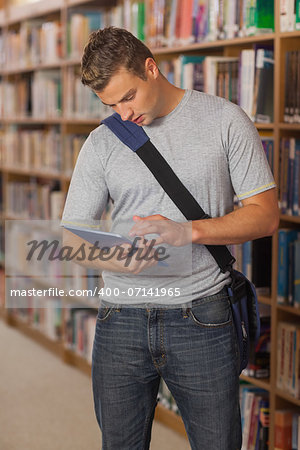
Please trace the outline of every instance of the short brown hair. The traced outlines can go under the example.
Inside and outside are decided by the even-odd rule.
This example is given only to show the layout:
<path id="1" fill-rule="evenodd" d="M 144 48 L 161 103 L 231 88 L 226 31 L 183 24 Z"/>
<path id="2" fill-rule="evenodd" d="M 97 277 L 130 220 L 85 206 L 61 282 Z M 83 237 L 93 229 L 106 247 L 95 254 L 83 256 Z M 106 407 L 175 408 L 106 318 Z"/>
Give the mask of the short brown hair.
<path id="1" fill-rule="evenodd" d="M 81 80 L 83 84 L 88 86 L 97 92 L 102 91 L 107 85 L 114 74 L 122 67 L 142 79 L 146 81 L 145 68 L 145 60 L 150 57 L 154 59 L 153 55 L 146 45 L 125 29 L 113 27 L 108 27 L 92 32 L 89 37 L 89 40 L 84 49 L 81 65 Z"/>

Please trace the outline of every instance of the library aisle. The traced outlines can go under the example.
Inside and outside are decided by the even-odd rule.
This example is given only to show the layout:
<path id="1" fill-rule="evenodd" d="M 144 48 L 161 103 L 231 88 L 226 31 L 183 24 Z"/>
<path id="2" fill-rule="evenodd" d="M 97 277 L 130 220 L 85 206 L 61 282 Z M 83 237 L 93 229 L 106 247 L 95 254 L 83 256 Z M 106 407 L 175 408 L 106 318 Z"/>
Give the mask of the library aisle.
<path id="1" fill-rule="evenodd" d="M 91 386 L 91 378 L 87 376 L 77 369 L 70 366 L 15 329 L 0 321 L 1 382 L 0 387 L 0 450 L 99 450 L 101 446 L 101 438 L 94 414 Z M 153 425 L 151 445 L 151 450 L 186 450 L 190 448 L 186 439 L 168 428 L 155 421 Z"/>

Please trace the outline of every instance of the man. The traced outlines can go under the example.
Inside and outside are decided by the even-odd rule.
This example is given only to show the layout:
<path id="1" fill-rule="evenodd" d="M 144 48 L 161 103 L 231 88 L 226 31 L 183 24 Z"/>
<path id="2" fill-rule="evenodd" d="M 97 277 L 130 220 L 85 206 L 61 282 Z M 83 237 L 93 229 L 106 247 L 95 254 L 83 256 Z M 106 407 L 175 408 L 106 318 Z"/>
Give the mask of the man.
<path id="1" fill-rule="evenodd" d="M 102 102 L 118 113 L 124 121 L 128 120 L 142 126 L 162 155 L 211 219 L 187 222 L 139 158 L 132 152 L 103 124 L 90 134 L 81 151 L 73 175 L 63 215 L 63 222 L 99 220 L 110 196 L 114 203 L 112 218 L 115 228 L 123 221 L 131 221 L 130 235 L 146 238 L 153 233 L 157 236 L 156 244 L 167 244 L 180 248 L 192 241 L 192 273 L 177 280 L 166 275 L 154 278 L 158 285 L 178 287 L 181 296 L 175 298 L 171 295 L 159 298 L 159 308 L 148 297 L 129 298 L 121 295 L 117 299 L 106 298 L 99 309 L 93 351 L 92 376 L 95 409 L 103 440 L 103 449 L 149 449 L 151 430 L 160 378 L 164 379 L 176 401 L 184 422 L 192 450 L 232 450 L 241 448 L 241 434 L 238 380 L 239 358 L 236 338 L 226 286 L 230 281 L 229 273 L 222 273 L 203 244 L 221 245 L 235 244 L 273 234 L 278 225 L 278 211 L 275 184 L 264 154 L 258 133 L 248 117 L 239 107 L 223 99 L 195 91 L 179 89 L 168 82 L 160 72 L 150 50 L 130 33 L 121 29 L 110 27 L 91 34 L 82 59 L 82 82 L 93 90 Z M 120 292 L 128 292 L 128 286 L 143 284 L 150 289 L 152 280 L 142 275 L 157 265 L 155 258 L 133 258 L 128 266 L 117 258 L 88 264 L 103 270 L 105 286 L 118 286 Z M 233 211 L 233 194 L 239 198 L 243 206 Z M 141 242 L 141 256 L 146 255 L 148 243 Z"/>

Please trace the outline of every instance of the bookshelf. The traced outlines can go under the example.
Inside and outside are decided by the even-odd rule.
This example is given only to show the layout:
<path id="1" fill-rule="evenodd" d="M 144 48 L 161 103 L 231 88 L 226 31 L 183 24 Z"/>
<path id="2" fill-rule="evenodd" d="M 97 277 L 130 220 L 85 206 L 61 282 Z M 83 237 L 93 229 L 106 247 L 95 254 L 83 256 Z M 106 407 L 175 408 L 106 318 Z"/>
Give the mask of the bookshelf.
<path id="1" fill-rule="evenodd" d="M 57 60 L 32 62 L 22 66 L 5 64 L 0 67 L 0 147 L 3 146 L 3 136 L 12 126 L 19 130 L 56 130 L 60 137 L 62 148 L 67 137 L 73 134 L 86 135 L 97 126 L 107 111 L 94 109 L 92 114 L 81 113 L 79 109 L 74 109 L 67 94 L 72 88 L 71 84 L 78 71 L 80 58 L 69 53 L 66 32 L 71 13 L 79 8 L 97 8 L 109 17 L 109 12 L 123 4 L 131 4 L 126 0 L 117 1 L 103 0 L 96 1 L 88 0 L 48 0 L 14 2 L 0 0 L 0 38 L 8 38 L 9 34 L 19 33 L 22 24 L 28 21 L 60 23 L 61 29 L 60 42 L 62 54 Z M 274 176 L 278 185 L 280 178 L 280 142 L 283 137 L 295 137 L 300 139 L 300 123 L 284 123 L 285 85 L 285 56 L 288 51 L 300 50 L 300 31 L 280 32 L 280 0 L 274 0 L 275 22 L 274 32 L 201 42 L 152 48 L 158 62 L 175 58 L 181 54 L 238 57 L 243 49 L 251 49 L 258 45 L 271 45 L 274 51 L 273 117 L 271 123 L 256 123 L 256 127 L 261 134 L 267 133 L 274 140 Z M 260 303 L 271 306 L 271 351 L 270 378 L 261 380 L 241 375 L 242 379 L 268 391 L 270 400 L 270 449 L 274 449 L 275 410 L 282 407 L 293 407 L 300 411 L 300 400 L 295 399 L 276 386 L 277 358 L 277 332 L 278 322 L 282 320 L 299 321 L 300 310 L 289 305 L 277 305 L 278 251 L 278 232 L 272 237 L 272 280 L 270 296 L 260 296 Z M 4 105 L 3 86 L 7 83 L 20 83 L 20 91 L 23 95 L 26 83 L 33 82 L 35 74 L 59 74 L 60 86 L 52 79 L 52 90 L 55 86 L 61 91 L 60 108 L 54 115 L 37 116 L 31 115 L 24 102 L 24 113 L 19 115 L 15 113 L 3 114 Z M 38 182 L 41 178 L 50 182 L 57 182 L 61 193 L 66 194 L 71 177 L 61 166 L 57 172 L 30 167 L 25 169 L 16 165 L 8 165 L 1 158 L 0 148 L 0 177 L 2 196 L 2 208 L 0 212 L 0 222 L 4 227 L 4 220 L 16 217 L 8 210 L 7 197 L 8 182 L 28 182 L 33 176 Z M 28 322 L 15 317 L 2 307 L 0 311 L 0 316 L 9 324 L 16 327 L 54 352 L 66 362 L 74 365 L 86 373 L 90 375 L 90 366 L 84 359 L 65 347 L 61 341 L 51 341 L 39 331 L 32 329 Z M 185 435 L 181 418 L 160 405 L 155 417 Z M 280 227 L 296 228 L 300 229 L 300 217 L 283 213 L 281 217 Z M 150 27 L 150 0 L 145 0 L 146 10 L 146 37 Z"/>

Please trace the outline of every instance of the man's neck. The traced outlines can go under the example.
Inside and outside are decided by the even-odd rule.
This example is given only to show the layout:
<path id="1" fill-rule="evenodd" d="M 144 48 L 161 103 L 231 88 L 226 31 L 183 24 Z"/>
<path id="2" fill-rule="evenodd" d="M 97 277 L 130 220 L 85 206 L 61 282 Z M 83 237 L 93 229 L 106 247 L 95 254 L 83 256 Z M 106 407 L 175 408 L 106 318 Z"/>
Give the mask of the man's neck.
<path id="1" fill-rule="evenodd" d="M 163 77 L 161 81 L 162 103 L 163 107 L 159 116 L 159 117 L 163 117 L 171 113 L 178 105 L 181 101 L 184 95 L 185 91 L 185 90 L 177 87 L 173 85 L 167 80 Z"/>

